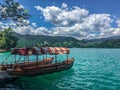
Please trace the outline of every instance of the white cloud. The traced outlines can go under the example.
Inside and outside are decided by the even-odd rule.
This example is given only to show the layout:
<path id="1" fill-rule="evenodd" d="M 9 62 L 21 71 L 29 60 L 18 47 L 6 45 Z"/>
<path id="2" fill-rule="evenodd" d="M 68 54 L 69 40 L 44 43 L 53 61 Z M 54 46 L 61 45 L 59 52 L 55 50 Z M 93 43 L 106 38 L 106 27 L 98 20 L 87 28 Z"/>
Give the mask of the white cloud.
<path id="1" fill-rule="evenodd" d="M 110 19 L 110 15 L 108 14 L 93 14 L 89 16 L 83 19 L 85 20 L 81 23 L 77 23 L 71 26 L 65 27 L 59 27 L 53 28 L 53 34 L 62 35 L 68 36 L 72 36 L 79 39 L 84 38 L 91 38 L 89 37 L 94 38 L 98 38 L 102 37 L 101 38 L 103 37 L 101 36 L 106 37 L 105 35 L 102 35 L 107 33 L 110 32 L 111 27 L 110 23 L 113 21 Z M 101 34 L 102 33 L 104 34 Z M 93 36 L 94 34 L 94 37 Z"/>
<path id="2" fill-rule="evenodd" d="M 18 21 L 20 21 L 16 23 L 16 24 L 24 26 L 25 25 L 29 25 L 30 23 L 30 21 L 28 20 L 22 19 L 24 18 L 19 18 Z"/>
<path id="3" fill-rule="evenodd" d="M 87 38 L 91 39 L 92 38 L 96 38 L 96 34 L 90 34 L 86 36 L 88 37 Z"/>
<path id="4" fill-rule="evenodd" d="M 116 35 L 120 35 L 120 28 L 115 28 L 113 34 Z"/>
<path id="5" fill-rule="evenodd" d="M 111 29 L 103 30 L 102 30 L 99 36 L 99 38 L 104 38 L 112 36 L 114 36 L 114 34 L 113 33 L 115 29 L 113 28 L 109 28 Z M 98 35 L 96 33 L 97 37 L 95 38 L 98 38 Z"/>
<path id="6" fill-rule="evenodd" d="M 6 23 L 0 22 L 0 30 L 2 30 L 9 27 L 8 23 Z M 10 24 L 11 25 L 13 25 L 12 21 Z"/>
<path id="7" fill-rule="evenodd" d="M 52 23 L 56 26 L 70 26 L 76 23 L 77 22 L 78 23 L 83 22 L 83 20 L 87 15 L 88 17 L 88 12 L 89 14 L 88 10 L 79 8 L 80 7 L 75 7 L 71 10 L 69 11 L 63 8 L 64 9 L 57 7 L 53 6 L 49 6 L 45 8 L 43 8 L 39 6 L 35 6 L 36 9 L 42 12 L 44 17 L 46 21 L 48 21 Z M 64 3 L 63 2 L 62 7 L 64 6 L 64 8 L 66 4 Z"/>
<path id="8" fill-rule="evenodd" d="M 40 27 L 36 29 L 35 32 L 36 35 L 51 35 L 52 32 L 46 28 L 44 27 Z M 34 31 L 33 30 L 33 32 L 34 32 Z"/>
<path id="9" fill-rule="evenodd" d="M 13 30 L 18 33 L 22 34 L 26 34 L 37 35 L 50 35 L 51 34 L 51 30 L 50 32 L 47 28 L 43 27 L 35 28 L 33 26 L 29 25 L 28 26 L 24 26 L 15 28 Z"/>
<path id="10" fill-rule="evenodd" d="M 32 30 L 34 30 L 34 28 L 30 26 L 21 26 L 23 27 L 18 27 L 14 29 L 13 30 L 18 33 L 23 34 L 31 34 Z"/>
<path id="11" fill-rule="evenodd" d="M 67 8 L 67 4 L 66 3 L 62 3 L 61 7 L 66 9 Z"/>
<path id="12" fill-rule="evenodd" d="M 8 13 L 6 12 L 7 8 L 5 6 L 3 9 L 2 7 L 2 12 L 4 13 Z"/>
<path id="13" fill-rule="evenodd" d="M 33 28 L 34 27 L 37 27 L 37 24 L 36 23 L 32 23 Z"/>
<path id="14" fill-rule="evenodd" d="M 19 9 L 23 9 L 24 7 L 24 6 L 20 4 L 17 8 Z"/>
<path id="15" fill-rule="evenodd" d="M 117 20 L 116 22 L 118 27 L 120 27 L 120 20 Z"/>
<path id="16" fill-rule="evenodd" d="M 36 10 L 41 10 L 41 7 L 39 6 L 34 6 L 34 8 L 38 9 Z"/>
<path id="17" fill-rule="evenodd" d="M 61 8 L 54 6 L 48 6 L 44 8 L 40 6 L 35 6 L 35 8 L 41 12 L 42 12 L 43 15 L 46 21 L 50 22 L 54 25 L 58 27 L 52 28 L 52 34 L 54 35 L 58 35 L 71 36 L 75 37 L 79 39 L 84 38 L 102 38 L 110 36 L 115 35 L 115 32 L 119 32 L 118 28 L 116 31 L 111 25 L 111 24 L 113 20 L 114 19 L 112 19 L 110 14 L 104 14 L 106 13 L 100 14 L 89 14 L 89 11 L 85 9 L 79 8 L 81 7 L 76 7 L 76 6 L 71 9 L 65 9 L 69 7 L 67 5 L 66 3 L 62 3 Z M 120 22 L 116 22 L 119 23 L 118 26 L 120 26 Z"/>
<path id="18" fill-rule="evenodd" d="M 57 27 L 54 27 L 48 30 L 47 28 L 43 27 L 37 27 L 36 23 L 31 23 L 31 25 L 20 27 L 15 28 L 14 31 L 15 31 L 22 34 L 42 35 L 52 35 L 67 36 L 71 36 L 80 39 L 88 39 L 99 38 L 103 38 L 115 35 L 120 35 L 120 20 L 117 20 L 116 22 L 118 26 L 119 27 L 113 28 L 111 24 L 113 21 L 110 14 L 104 14 L 106 13 L 100 14 L 90 14 L 88 10 L 80 8 L 81 7 L 73 7 L 70 9 L 68 9 L 68 7 L 66 3 L 62 3 L 61 7 L 52 6 L 48 6 L 44 8 L 40 6 L 35 6 L 35 8 L 41 12 L 42 12 L 43 16 L 45 20 L 51 23 Z M 7 25 L 1 25 L 3 23 L 0 23 L 0 27 L 0 28 L 4 28 L 4 27 L 9 25 L 5 24 Z M 30 24 L 30 22 L 26 20 L 23 22 L 26 24 Z M 15 26 L 15 24 L 13 23 L 9 24 Z"/>

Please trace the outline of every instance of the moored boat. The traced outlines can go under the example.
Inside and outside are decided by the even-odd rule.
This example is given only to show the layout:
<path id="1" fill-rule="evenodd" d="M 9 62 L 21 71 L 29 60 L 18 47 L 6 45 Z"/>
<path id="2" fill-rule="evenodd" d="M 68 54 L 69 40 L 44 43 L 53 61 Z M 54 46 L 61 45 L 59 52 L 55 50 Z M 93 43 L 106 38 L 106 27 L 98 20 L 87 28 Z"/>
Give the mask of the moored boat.
<path id="1" fill-rule="evenodd" d="M 0 53 L 6 52 L 6 50 L 4 50 L 0 49 Z"/>
<path id="2" fill-rule="evenodd" d="M 44 47 L 40 48 L 15 48 L 11 53 L 13 56 L 14 54 L 14 59 L 15 59 L 13 64 L 6 64 L 4 63 L 8 60 L 6 59 L 4 60 L 2 64 L 3 65 L 0 65 L 1 70 L 6 70 L 10 75 L 21 76 L 33 76 L 45 74 L 61 71 L 69 69 L 73 66 L 74 60 L 74 58 L 69 59 L 68 56 L 68 55 L 70 52 L 71 51 L 67 48 L 59 47 Z M 57 58 L 57 56 L 60 54 L 66 54 L 66 60 L 58 61 Z M 36 57 L 35 60 L 30 61 L 30 57 L 34 55 Z M 43 56 L 44 58 L 41 60 L 40 61 L 39 56 Z M 51 55 L 53 56 L 54 54 L 54 57 L 47 57 L 47 55 Z M 20 56 L 17 60 L 16 55 L 19 55 Z M 21 61 L 23 62 L 20 62 L 22 57 L 25 59 L 23 60 Z"/>

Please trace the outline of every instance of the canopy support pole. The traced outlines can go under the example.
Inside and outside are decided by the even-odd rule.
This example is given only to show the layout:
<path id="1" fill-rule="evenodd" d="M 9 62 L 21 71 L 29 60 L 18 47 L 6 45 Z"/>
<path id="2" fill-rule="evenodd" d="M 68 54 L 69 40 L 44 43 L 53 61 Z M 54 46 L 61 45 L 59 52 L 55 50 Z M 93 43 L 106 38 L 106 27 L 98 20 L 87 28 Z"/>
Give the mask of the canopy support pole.
<path id="1" fill-rule="evenodd" d="M 68 63 L 68 53 L 67 55 L 67 65 Z"/>
<path id="2" fill-rule="evenodd" d="M 36 62 L 38 62 L 38 55 L 36 55 Z"/>
<path id="3" fill-rule="evenodd" d="M 25 54 L 24 56 L 24 64 L 25 62 Z"/>
<path id="4" fill-rule="evenodd" d="M 44 53 L 43 55 L 43 61 L 44 59 Z"/>
<path id="5" fill-rule="evenodd" d="M 7 60 L 10 56 L 9 54 L 9 56 L 5 58 L 1 65 L 3 65 Z"/>
<path id="6" fill-rule="evenodd" d="M 58 69 L 57 66 L 57 54 L 55 54 L 55 58 L 56 70 Z"/>
<path id="7" fill-rule="evenodd" d="M 46 55 L 46 61 L 47 59 L 47 53 Z"/>
<path id="8" fill-rule="evenodd" d="M 57 55 L 55 53 L 55 63 L 57 63 Z"/>
<path id="9" fill-rule="evenodd" d="M 15 55 L 15 64 L 16 62 L 16 53 Z"/>
<path id="10" fill-rule="evenodd" d="M 28 57 L 28 65 L 29 63 L 29 55 Z"/>
<path id="11" fill-rule="evenodd" d="M 20 60 L 22 57 L 21 55 L 18 59 L 18 61 L 17 59 L 15 64 L 17 64 Z"/>
<path id="12" fill-rule="evenodd" d="M 27 57 L 26 55 L 26 60 L 25 60 L 27 63 Z"/>

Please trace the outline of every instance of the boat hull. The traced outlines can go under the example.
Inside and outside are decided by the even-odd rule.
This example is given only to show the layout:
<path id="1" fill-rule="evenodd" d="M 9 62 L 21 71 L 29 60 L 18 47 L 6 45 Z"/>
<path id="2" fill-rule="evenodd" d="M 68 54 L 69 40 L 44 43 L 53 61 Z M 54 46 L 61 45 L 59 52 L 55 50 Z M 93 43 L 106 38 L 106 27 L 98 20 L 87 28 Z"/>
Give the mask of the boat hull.
<path id="1" fill-rule="evenodd" d="M 14 66 L 24 68 L 24 67 L 33 66 L 47 64 L 51 64 L 54 59 L 53 56 L 52 58 L 48 58 L 41 60 L 43 61 L 33 62 L 27 62 L 14 64 L 0 65 L 0 70 L 3 70 L 12 69 Z"/>
<path id="2" fill-rule="evenodd" d="M 40 66 L 36 66 L 28 67 L 24 68 L 24 70 L 19 69 L 15 70 L 9 71 L 9 74 L 13 75 L 22 76 L 35 76 L 40 75 L 47 74 L 55 72 L 57 72 L 70 69 L 73 65 L 74 61 L 72 58 L 70 61 L 69 59 L 69 63 L 65 62 L 58 63 L 46 65 Z"/>

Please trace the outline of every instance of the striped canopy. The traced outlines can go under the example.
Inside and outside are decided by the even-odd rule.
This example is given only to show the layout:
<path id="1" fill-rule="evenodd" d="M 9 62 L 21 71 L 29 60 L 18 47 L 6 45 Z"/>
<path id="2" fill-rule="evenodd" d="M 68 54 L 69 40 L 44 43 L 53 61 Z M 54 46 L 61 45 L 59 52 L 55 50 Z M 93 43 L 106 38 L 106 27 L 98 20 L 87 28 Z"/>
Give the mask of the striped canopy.
<path id="1" fill-rule="evenodd" d="M 10 53 L 12 54 L 25 55 L 36 55 L 40 53 L 35 49 L 37 48 L 16 48 Z M 39 50 L 40 52 L 40 49 Z"/>
<path id="2" fill-rule="evenodd" d="M 12 54 L 25 55 L 34 55 L 47 54 L 69 54 L 69 52 L 70 52 L 68 48 L 60 47 L 45 47 L 39 48 L 35 47 L 37 48 L 16 48 L 10 53 Z"/>
<path id="3" fill-rule="evenodd" d="M 42 47 L 41 49 L 40 47 L 41 53 L 42 54 L 69 54 L 70 52 L 68 48 L 62 47 Z"/>

